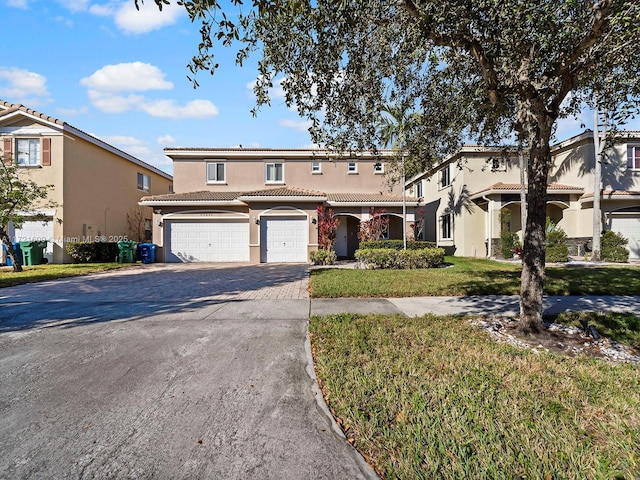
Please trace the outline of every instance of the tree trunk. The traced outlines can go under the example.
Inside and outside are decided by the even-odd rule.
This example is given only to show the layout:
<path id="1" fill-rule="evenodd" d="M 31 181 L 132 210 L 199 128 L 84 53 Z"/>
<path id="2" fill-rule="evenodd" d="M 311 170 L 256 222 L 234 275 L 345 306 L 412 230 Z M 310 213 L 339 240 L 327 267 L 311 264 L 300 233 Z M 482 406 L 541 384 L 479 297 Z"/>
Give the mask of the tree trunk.
<path id="1" fill-rule="evenodd" d="M 23 272 L 22 263 L 22 259 L 18 259 L 18 255 L 15 251 L 8 235 L 4 228 L 0 228 L 0 236 L 1 242 L 6 248 L 7 253 L 12 263 L 12 267 L 14 272 Z"/>
<path id="2" fill-rule="evenodd" d="M 548 121 L 549 125 L 540 125 L 537 130 L 535 136 L 530 143 L 528 174 L 528 195 L 526 229 L 524 234 L 520 299 L 520 318 L 517 329 L 522 333 L 527 334 L 542 332 L 545 328 L 542 319 L 542 306 L 545 268 L 546 212 L 548 172 L 551 161 L 550 140 L 552 122 Z"/>

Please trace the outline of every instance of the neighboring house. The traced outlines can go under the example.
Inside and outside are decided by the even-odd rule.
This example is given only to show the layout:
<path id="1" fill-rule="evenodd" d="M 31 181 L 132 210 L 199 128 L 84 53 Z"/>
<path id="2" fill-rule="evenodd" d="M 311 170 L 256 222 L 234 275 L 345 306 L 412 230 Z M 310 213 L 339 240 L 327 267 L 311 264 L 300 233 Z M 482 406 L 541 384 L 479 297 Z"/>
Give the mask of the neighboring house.
<path id="1" fill-rule="evenodd" d="M 484 257 L 499 256 L 501 227 L 522 235 L 520 208 L 520 173 L 518 155 L 505 155 L 505 150 L 478 146 L 464 146 L 461 150 L 424 173 L 407 182 L 408 193 L 425 199 L 422 207 L 416 212 L 420 223 L 420 238 L 436 242 L 450 253 L 459 256 Z M 595 155 L 592 131 L 587 131 L 552 147 L 552 166 L 549 176 L 547 207 L 547 216 L 566 232 L 571 254 L 581 256 L 588 252 L 593 231 L 593 204 Z M 640 132 L 623 132 L 614 147 L 605 152 L 606 158 L 602 165 L 602 196 L 601 205 L 603 229 L 619 232 L 629 240 L 630 259 L 640 258 Z M 508 210 L 508 223 L 501 226 L 501 213 Z"/>
<path id="2" fill-rule="evenodd" d="M 335 249 L 339 258 L 352 258 L 359 244 L 358 235 L 360 221 L 369 219 L 370 208 L 384 209 L 390 220 L 388 234 L 390 238 L 403 239 L 403 209 L 402 186 L 389 187 L 385 175 L 393 152 L 381 151 L 377 157 L 370 154 L 354 156 L 329 156 L 326 151 L 304 149 L 186 148 L 166 148 L 165 152 L 174 162 L 175 194 L 144 196 L 139 205 L 153 207 L 154 241 L 158 246 L 157 256 L 167 262 L 209 261 L 214 262 L 308 262 L 310 251 L 318 249 L 317 207 L 321 205 L 331 209 L 339 219 Z M 415 198 L 405 199 L 407 224 L 413 221 L 413 207 L 417 205 Z"/>
<path id="3" fill-rule="evenodd" d="M 26 220 L 20 230 L 8 225 L 10 235 L 16 241 L 44 240 L 48 242 L 46 256 L 49 262 L 59 263 L 72 261 L 65 251 L 65 243 L 77 241 L 117 241 L 132 234 L 127 217 L 138 216 L 139 228 L 150 240 L 152 210 L 140 210 L 137 201 L 144 195 L 172 192 L 172 177 L 134 157 L 62 121 L 23 106 L 0 101 L 0 145 L 4 162 L 18 162 L 20 175 L 26 175 L 40 185 L 53 185 L 48 198 L 57 205 L 45 211 L 32 212 L 46 215 L 47 221 Z"/>

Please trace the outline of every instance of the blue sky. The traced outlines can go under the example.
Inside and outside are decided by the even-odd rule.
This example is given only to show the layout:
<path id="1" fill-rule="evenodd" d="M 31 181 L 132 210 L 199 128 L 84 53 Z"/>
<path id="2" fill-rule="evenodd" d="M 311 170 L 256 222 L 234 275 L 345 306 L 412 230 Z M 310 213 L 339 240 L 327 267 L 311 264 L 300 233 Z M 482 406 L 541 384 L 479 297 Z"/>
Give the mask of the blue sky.
<path id="1" fill-rule="evenodd" d="M 159 12 L 153 0 L 147 0 L 139 12 L 135 9 L 133 0 L 0 0 L 3 26 L 0 30 L 0 41 L 5 47 L 0 63 L 0 99 L 14 103 L 18 103 L 63 120 L 171 174 L 173 166 L 161 149 L 170 146 L 203 147 L 236 147 L 298 148 L 312 146 L 306 122 L 285 106 L 281 91 L 276 87 L 272 93 L 272 107 L 263 107 L 256 119 L 250 111 L 255 104 L 251 86 L 256 77 L 256 55 L 242 68 L 234 66 L 235 49 L 216 48 L 220 68 L 213 77 L 206 73 L 197 75 L 200 87 L 196 90 L 187 79 L 186 65 L 196 51 L 199 40 L 199 25 L 190 22 L 183 8 L 174 4 Z M 561 120 L 556 137 L 562 140 L 583 130 L 581 124 L 591 128 L 592 114 L 585 114 L 582 118 Z"/>
<path id="2" fill-rule="evenodd" d="M 173 168 L 161 149 L 168 146 L 211 147 L 276 147 L 291 148 L 311 146 L 307 123 L 285 105 L 279 90 L 274 88 L 271 107 L 264 107 L 256 119 L 249 111 L 256 105 L 250 85 L 256 79 L 256 56 L 242 68 L 234 66 L 235 50 L 219 47 L 220 70 L 213 76 L 203 72 L 197 76 L 200 86 L 195 90 L 186 77 L 188 72 L 186 66 L 196 50 L 200 39 L 198 25 L 190 22 L 183 8 L 173 5 L 158 12 L 153 0 L 146 0 L 139 13 L 131 0 L 0 0 L 3 27 L 0 31 L 0 43 L 5 46 L 0 63 L 0 99 L 14 103 L 19 103 L 62 120 L 170 173 Z"/>

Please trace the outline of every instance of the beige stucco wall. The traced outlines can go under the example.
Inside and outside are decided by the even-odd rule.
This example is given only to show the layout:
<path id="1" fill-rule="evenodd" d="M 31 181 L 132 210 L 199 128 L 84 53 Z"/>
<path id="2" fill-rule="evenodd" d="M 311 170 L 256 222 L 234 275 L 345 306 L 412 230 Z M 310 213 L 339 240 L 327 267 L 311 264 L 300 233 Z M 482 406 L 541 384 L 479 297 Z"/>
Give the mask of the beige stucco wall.
<path id="1" fill-rule="evenodd" d="M 333 161 L 305 158 L 271 158 L 267 160 L 242 158 L 216 158 L 212 156 L 208 159 L 174 159 L 174 176 L 176 193 L 182 193 L 206 190 L 244 192 L 283 186 L 334 193 L 343 192 L 360 193 L 391 192 L 400 195 L 403 189 L 399 183 L 391 189 L 385 175 L 374 173 L 374 160 L 356 160 L 358 173 L 354 174 L 347 173 L 347 164 L 349 160 L 339 160 Z M 226 183 L 206 184 L 206 161 L 226 162 Z M 284 183 L 265 183 L 265 163 L 284 163 Z M 311 172 L 311 164 L 315 161 L 321 162 L 321 173 L 315 174 Z"/>

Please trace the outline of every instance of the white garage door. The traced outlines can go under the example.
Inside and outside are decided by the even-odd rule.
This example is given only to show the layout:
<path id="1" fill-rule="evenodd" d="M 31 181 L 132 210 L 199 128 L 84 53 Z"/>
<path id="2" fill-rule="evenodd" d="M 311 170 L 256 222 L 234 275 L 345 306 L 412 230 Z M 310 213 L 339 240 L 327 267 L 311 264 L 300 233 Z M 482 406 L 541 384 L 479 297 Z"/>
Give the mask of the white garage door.
<path id="1" fill-rule="evenodd" d="M 47 247 L 45 251 L 45 256 L 50 263 L 53 259 L 53 221 L 25 221 L 20 229 L 15 230 L 15 242 L 40 241 L 47 241 Z"/>
<path id="2" fill-rule="evenodd" d="M 260 221 L 261 239 L 261 261 L 269 263 L 307 263 L 308 230 L 306 217 L 262 217 Z"/>
<path id="3" fill-rule="evenodd" d="M 249 227 L 248 220 L 239 221 L 235 220 L 218 220 L 214 221 L 166 221 L 167 234 L 166 262 L 249 262 Z"/>
<path id="4" fill-rule="evenodd" d="M 630 258 L 636 259 L 640 258 L 640 216 L 619 216 L 621 217 L 611 216 L 611 230 L 620 234 L 629 240 L 627 246 L 630 252 Z"/>

